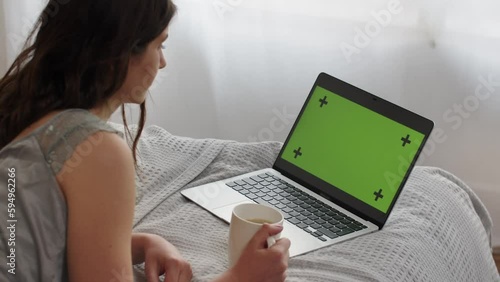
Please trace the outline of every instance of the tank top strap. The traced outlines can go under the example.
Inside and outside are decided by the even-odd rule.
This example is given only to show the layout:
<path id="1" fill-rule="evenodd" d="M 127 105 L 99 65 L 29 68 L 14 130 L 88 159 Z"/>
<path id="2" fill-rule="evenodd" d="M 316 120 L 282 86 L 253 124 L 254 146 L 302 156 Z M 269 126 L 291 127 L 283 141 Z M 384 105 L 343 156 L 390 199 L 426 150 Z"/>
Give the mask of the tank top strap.
<path id="1" fill-rule="evenodd" d="M 123 133 L 110 126 L 107 122 L 103 120 L 86 110 L 80 109 L 70 109 L 59 113 L 48 122 L 44 126 L 42 130 L 38 131 L 35 135 L 46 161 L 51 168 L 54 174 L 58 174 L 62 168 L 64 163 L 74 155 L 72 162 L 73 166 L 77 165 L 83 157 L 91 153 L 93 147 L 99 144 L 103 139 L 103 134 L 94 134 L 102 131 L 119 134 L 123 139 Z M 75 150 L 80 145 L 77 154 L 74 154 Z"/>

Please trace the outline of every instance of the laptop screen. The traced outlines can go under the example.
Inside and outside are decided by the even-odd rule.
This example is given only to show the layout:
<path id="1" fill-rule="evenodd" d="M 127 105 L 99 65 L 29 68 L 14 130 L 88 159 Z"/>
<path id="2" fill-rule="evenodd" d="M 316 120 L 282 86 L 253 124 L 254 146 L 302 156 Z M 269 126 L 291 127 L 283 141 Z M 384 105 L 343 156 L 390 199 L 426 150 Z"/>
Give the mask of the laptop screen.
<path id="1" fill-rule="evenodd" d="M 334 78 L 324 75 L 318 79 L 312 90 L 282 149 L 275 165 L 277 170 L 282 171 L 284 166 L 286 175 L 300 183 L 307 182 L 305 186 L 334 198 L 335 202 L 348 209 L 352 207 L 383 225 L 423 146 L 433 126 L 432 122 L 353 86 L 336 79 L 333 83 L 327 83 Z M 422 129 L 420 119 L 427 121 Z M 327 82 L 321 83 L 325 78 Z"/>
<path id="2" fill-rule="evenodd" d="M 425 136 L 420 133 L 323 88 L 317 86 L 282 154 L 282 158 L 382 212 L 386 213 L 403 179 Z"/>

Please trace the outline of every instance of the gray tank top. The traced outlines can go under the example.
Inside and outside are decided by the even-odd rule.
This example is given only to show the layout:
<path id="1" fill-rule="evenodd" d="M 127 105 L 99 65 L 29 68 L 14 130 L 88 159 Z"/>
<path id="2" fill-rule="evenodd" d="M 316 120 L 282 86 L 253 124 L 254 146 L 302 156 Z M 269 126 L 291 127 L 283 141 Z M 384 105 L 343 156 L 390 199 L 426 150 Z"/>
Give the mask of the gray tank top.
<path id="1" fill-rule="evenodd" d="M 55 177 L 61 170 L 64 163 L 72 161 L 77 162 L 80 154 L 76 154 L 71 158 L 76 147 L 84 142 L 89 142 L 88 145 L 99 140 L 92 140 L 91 135 L 99 131 L 115 132 L 123 137 L 122 134 L 88 111 L 79 109 L 72 109 L 61 112 L 53 117 L 42 126 L 23 138 L 10 143 L 0 151 L 0 281 L 68 281 L 66 253 L 67 209 L 65 199 L 60 189 Z"/>

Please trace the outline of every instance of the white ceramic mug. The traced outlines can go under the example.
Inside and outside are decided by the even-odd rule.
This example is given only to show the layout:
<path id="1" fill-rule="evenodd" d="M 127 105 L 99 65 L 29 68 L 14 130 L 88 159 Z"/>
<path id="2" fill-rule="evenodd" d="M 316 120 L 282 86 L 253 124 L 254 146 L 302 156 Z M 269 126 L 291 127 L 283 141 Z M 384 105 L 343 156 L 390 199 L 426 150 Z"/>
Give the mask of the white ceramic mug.
<path id="1" fill-rule="evenodd" d="M 259 223 L 255 222 L 256 219 L 260 219 L 270 224 L 274 224 L 283 225 L 284 218 L 282 213 L 277 209 L 267 206 L 254 203 L 245 203 L 235 206 L 232 213 L 230 226 L 228 246 L 228 255 L 230 268 L 238 261 L 238 260 L 243 250 L 254 235 L 262 226 L 265 223 Z M 269 237 L 267 241 L 268 247 L 272 246 L 281 235 L 281 231 L 280 233 Z"/>

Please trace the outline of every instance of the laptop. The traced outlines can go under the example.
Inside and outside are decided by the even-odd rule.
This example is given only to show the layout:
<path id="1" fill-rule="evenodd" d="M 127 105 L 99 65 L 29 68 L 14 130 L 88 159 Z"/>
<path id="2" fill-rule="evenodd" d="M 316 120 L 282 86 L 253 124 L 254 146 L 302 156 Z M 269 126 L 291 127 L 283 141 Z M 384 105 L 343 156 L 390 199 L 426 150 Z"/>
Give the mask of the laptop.
<path id="1" fill-rule="evenodd" d="M 181 194 L 226 222 L 230 222 L 232 210 L 236 205 L 246 202 L 254 202 L 275 207 L 285 215 L 283 235 L 291 240 L 290 256 L 292 257 L 382 229 L 390 214 L 434 125 L 432 121 L 325 73 L 321 73 L 315 82 L 272 168 L 268 168 L 183 190 Z"/>

